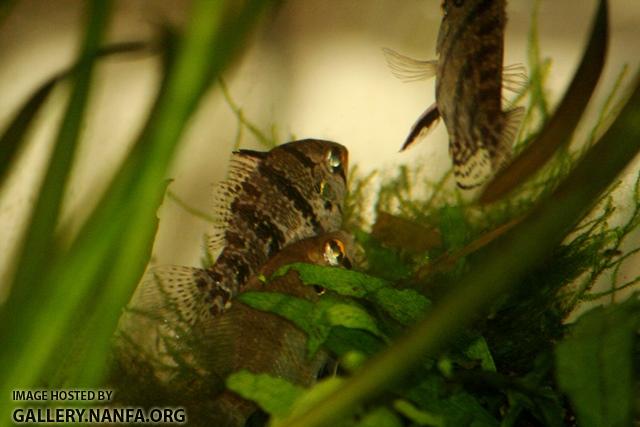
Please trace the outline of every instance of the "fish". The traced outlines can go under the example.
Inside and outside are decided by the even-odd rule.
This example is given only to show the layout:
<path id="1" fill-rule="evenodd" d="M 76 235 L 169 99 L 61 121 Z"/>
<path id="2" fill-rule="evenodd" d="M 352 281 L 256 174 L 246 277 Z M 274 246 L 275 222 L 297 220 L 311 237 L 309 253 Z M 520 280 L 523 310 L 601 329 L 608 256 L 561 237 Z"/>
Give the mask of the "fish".
<path id="1" fill-rule="evenodd" d="M 179 337 L 183 328 L 177 324 L 173 334 L 162 337 L 173 344 L 167 347 L 169 357 L 181 356 L 185 360 L 189 360 L 189 367 L 195 374 L 181 383 L 177 373 L 167 384 L 171 384 L 174 394 L 193 393 L 187 404 L 191 422 L 191 414 L 198 418 L 203 417 L 202 424 L 221 426 L 243 426 L 248 418 L 258 411 L 256 405 L 225 388 L 225 380 L 232 373 L 245 369 L 256 374 L 265 373 L 288 381 L 302 387 L 312 386 L 331 360 L 327 352 L 322 349 L 310 356 L 307 350 L 307 335 L 291 322 L 275 314 L 254 309 L 236 300 L 231 300 L 228 308 L 197 327 L 197 343 L 182 345 Z M 353 262 L 354 244 L 353 237 L 344 231 L 336 231 L 298 241 L 284 248 L 268 260 L 247 282 L 240 293 L 252 291 L 276 292 L 315 302 L 319 300 L 325 292 L 323 288 L 303 284 L 295 270 L 290 270 L 284 275 L 273 276 L 275 272 L 283 266 L 298 262 L 343 268 L 351 268 Z M 168 332 L 167 324 L 160 324 L 159 329 L 163 335 Z M 171 294 L 168 298 L 175 298 L 179 294 Z M 202 408 L 206 408 L 203 414 L 197 412 Z M 161 289 L 162 281 L 155 283 Z"/>
<path id="2" fill-rule="evenodd" d="M 256 374 L 266 373 L 306 388 L 314 384 L 320 374 L 331 361 L 326 351 L 321 350 L 310 356 L 307 350 L 307 335 L 289 321 L 273 313 L 260 311 L 241 303 L 234 303 L 229 310 L 210 324 L 206 336 L 210 343 L 227 343 L 224 347 L 220 345 L 210 346 L 211 351 L 206 358 L 217 378 L 226 378 L 229 374 L 244 369 Z M 307 286 L 301 283 L 297 272 L 291 270 L 286 275 L 273 279 L 265 285 L 259 277 L 270 277 L 279 267 L 296 262 L 302 262 L 350 269 L 353 262 L 353 238 L 345 232 L 339 231 L 300 241 L 286 248 L 272 258 L 246 286 L 243 292 L 252 291 L 278 292 L 315 302 L 321 298 L 326 290 L 317 286 Z M 214 398 L 215 412 L 225 419 L 234 419 L 233 425 L 242 426 L 248 417 L 258 409 L 253 402 L 247 401 L 227 389 Z M 218 421 L 217 425 L 226 425 Z"/>
<path id="3" fill-rule="evenodd" d="M 165 336 L 179 336 L 179 342 L 194 340 L 193 332 L 200 325 L 205 325 L 230 307 L 232 299 L 242 290 L 249 279 L 266 262 L 283 248 L 299 240 L 339 230 L 342 223 L 342 216 L 347 188 L 348 150 L 338 143 L 314 139 L 305 139 L 280 145 L 267 152 L 248 150 L 240 150 L 233 153 L 228 178 L 216 188 L 214 213 L 218 221 L 209 245 L 211 251 L 220 251 L 211 268 L 169 265 L 150 268 L 136 289 L 126 310 L 121 316 L 118 326 L 119 335 L 126 338 L 117 340 L 118 352 L 126 354 L 125 347 L 137 347 L 132 359 L 142 354 L 171 366 L 176 363 L 167 353 Z M 181 324 L 180 333 L 166 325 Z M 168 378 L 158 371 L 159 378 Z"/>
<path id="4" fill-rule="evenodd" d="M 443 0 L 442 5 L 443 14 L 436 46 L 437 60 L 417 60 L 385 48 L 385 57 L 393 74 L 405 81 L 416 81 L 436 76 L 435 90 L 436 102 L 428 107 L 414 124 L 401 149 L 403 151 L 424 137 L 442 118 L 449 136 L 449 152 L 452 159 L 455 179 L 459 188 L 468 189 L 480 186 L 511 160 L 512 146 L 524 115 L 524 107 L 515 107 L 502 111 L 503 89 L 515 91 L 524 85 L 526 78 L 522 65 L 503 67 L 504 45 L 504 30 L 506 22 L 506 0 Z"/>

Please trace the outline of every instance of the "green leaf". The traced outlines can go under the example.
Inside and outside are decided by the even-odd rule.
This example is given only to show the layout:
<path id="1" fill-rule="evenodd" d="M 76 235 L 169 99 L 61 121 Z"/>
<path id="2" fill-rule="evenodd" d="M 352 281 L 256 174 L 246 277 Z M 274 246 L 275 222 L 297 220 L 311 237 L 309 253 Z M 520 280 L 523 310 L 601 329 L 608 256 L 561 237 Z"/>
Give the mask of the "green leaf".
<path id="1" fill-rule="evenodd" d="M 307 285 L 318 285 L 344 296 L 366 299 L 376 304 L 399 322 L 405 325 L 413 323 L 423 316 L 430 305 L 430 301 L 416 291 L 409 289 L 394 289 L 389 281 L 359 272 L 342 269 L 303 263 L 295 263 L 280 268 L 274 274 L 274 278 L 285 274 L 292 269 L 297 271 L 302 282 Z"/>
<path id="2" fill-rule="evenodd" d="M 492 372 L 496 372 L 496 367 L 488 345 L 486 341 L 483 337 L 479 337 L 469 345 L 465 351 L 465 355 L 471 359 L 480 361 L 483 370 Z"/>
<path id="3" fill-rule="evenodd" d="M 234 9 L 225 1 L 198 0 L 192 3 L 190 20 L 175 52 L 175 56 L 146 127 L 137 145 L 142 151 L 139 164 L 130 165 L 134 179 L 125 183 L 126 210 L 117 213 L 117 217 L 126 217 L 118 241 L 118 249 L 108 261 L 107 273 L 102 283 L 100 299 L 110 303 L 98 305 L 90 320 L 93 336 L 101 338 L 94 341 L 86 357 L 87 363 L 96 366 L 105 366 L 109 345 L 109 338 L 116 326 L 121 307 L 125 305 L 142 273 L 150 254 L 157 225 L 156 212 L 162 201 L 167 183 L 165 177 L 185 129 L 206 91 L 228 63 L 247 33 L 249 26 L 253 24 L 267 1 L 251 0 Z M 99 381 L 104 372 L 94 368 L 81 378 L 80 382 L 91 384 Z"/>
<path id="4" fill-rule="evenodd" d="M 7 176 L 12 163 L 17 156 L 26 140 L 25 136 L 29 127 L 37 113 L 58 81 L 57 77 L 49 80 L 38 89 L 28 100 L 18 112 L 4 132 L 0 137 L 0 188 L 2 188 L 3 183 Z"/>
<path id="5" fill-rule="evenodd" d="M 274 273 L 273 277 L 279 277 L 284 275 L 292 269 L 298 272 L 301 280 L 307 285 L 318 285 L 326 288 L 345 296 L 364 298 L 368 295 L 375 292 L 380 289 L 392 285 L 389 281 L 354 271 L 336 268 L 303 263 L 293 263 L 280 268 Z"/>
<path id="6" fill-rule="evenodd" d="M 418 409 L 413 404 L 406 400 L 400 399 L 394 402 L 393 406 L 397 411 L 418 425 L 422 426 L 445 427 L 445 423 L 441 416 L 435 415 L 429 412 Z"/>
<path id="7" fill-rule="evenodd" d="M 385 345 L 384 341 L 368 332 L 361 330 L 345 328 L 346 327 L 337 326 L 332 328 L 325 342 L 325 347 L 338 356 L 342 356 L 349 352 L 354 350 L 370 356 L 381 350 Z"/>
<path id="8" fill-rule="evenodd" d="M 246 292 L 238 295 L 239 300 L 253 308 L 277 314 L 289 320 L 309 335 L 308 350 L 310 354 L 314 354 L 327 339 L 332 329 L 336 327 L 341 327 L 366 331 L 378 337 L 385 337 L 378 328 L 374 319 L 360 306 L 351 300 L 326 296 L 322 298 L 315 304 L 304 299 L 273 292 Z"/>
<path id="9" fill-rule="evenodd" d="M 357 304 L 348 300 L 329 298 L 323 298 L 318 302 L 319 311 L 316 320 L 325 321 L 332 326 L 342 326 L 347 328 L 364 330 L 382 338 L 383 335 L 378 328 L 375 319 L 369 315 L 367 311 Z"/>
<path id="10" fill-rule="evenodd" d="M 226 383 L 227 387 L 242 397 L 255 402 L 264 410 L 271 415 L 278 417 L 284 417 L 289 413 L 295 401 L 301 396 L 304 391 L 302 387 L 294 385 L 283 379 L 274 377 L 267 374 L 254 374 L 246 370 L 243 370 L 232 374 L 227 378 Z"/>
<path id="11" fill-rule="evenodd" d="M 430 301 L 422 295 L 411 289 L 381 288 L 368 298 L 377 304 L 399 322 L 404 325 L 411 325 L 423 317 L 431 305 Z"/>
<path id="12" fill-rule="evenodd" d="M 589 311 L 578 319 L 569 337 L 557 345 L 556 352 L 558 385 L 569 397 L 577 414 L 580 425 L 585 427 L 630 425 L 634 394 L 633 365 L 633 347 L 636 331 L 640 323 L 640 302 L 635 296 L 624 303 L 607 307 L 598 307 Z"/>
<path id="13" fill-rule="evenodd" d="M 289 320 L 309 335 L 316 333 L 316 328 L 313 323 L 314 313 L 314 304 L 306 299 L 295 297 L 285 294 L 273 292 L 250 291 L 241 293 L 237 297 L 238 300 L 251 307 L 258 310 L 271 312 L 279 315 Z"/>
<path id="14" fill-rule="evenodd" d="M 49 79 L 38 88 L 28 99 L 15 115 L 0 137 L 0 189 L 8 174 L 10 168 L 17 157 L 23 146 L 27 141 L 27 133 L 33 120 L 36 116 L 54 88 L 61 80 L 72 75 L 74 70 L 78 68 L 81 64 L 77 64 L 69 69 Z M 130 43 L 121 43 L 109 45 L 102 48 L 97 52 L 97 56 L 103 56 L 140 51 L 147 47 L 145 43 L 132 42 Z"/>
<path id="15" fill-rule="evenodd" d="M 30 219 L 28 229 L 22 242 L 16 271 L 10 294 L 0 313 L 0 324 L 12 326 L 0 329 L 0 340 L 6 344 L 6 350 L 0 353 L 0 396 L 16 388 L 30 388 L 38 378 L 57 340 L 64 332 L 62 325 L 73 308 L 65 301 L 56 306 L 50 295 L 62 288 L 51 288 L 43 278 L 50 269 L 53 260 L 60 255 L 54 237 L 54 233 L 60 211 L 68 176 L 70 171 L 83 122 L 85 107 L 88 100 L 94 63 L 108 20 L 111 2 L 96 0 L 90 3 L 87 28 L 82 50 L 73 80 L 73 86 L 63 119 L 57 134 L 52 154 Z M 0 408 L 0 425 L 8 418 L 6 405 Z M 40 304 L 32 303 L 40 300 Z"/>
<path id="16" fill-rule="evenodd" d="M 502 420 L 501 427 L 515 427 L 520 425 L 520 416 L 525 409 L 543 423 L 543 425 L 551 427 L 564 427 L 566 424 L 564 420 L 564 411 L 554 393 L 548 393 L 552 396 L 545 396 L 538 393 L 525 393 L 513 390 L 509 390 L 507 393 L 509 404 L 509 408 L 504 415 Z"/>
<path id="17" fill-rule="evenodd" d="M 378 407 L 366 413 L 357 423 L 353 424 L 356 427 L 402 427 L 403 424 L 400 420 L 392 411 L 385 407 Z"/>
<path id="18" fill-rule="evenodd" d="M 337 377 L 330 377 L 321 381 L 320 381 L 311 388 L 305 391 L 294 403 L 291 409 L 291 414 L 295 414 L 303 412 L 316 405 L 320 401 L 328 396 L 333 395 L 344 381 L 344 379 Z M 270 427 L 278 427 L 282 424 L 282 419 L 274 419 L 270 425 Z M 332 426 L 337 427 L 343 427 L 346 423 L 338 421 Z"/>
<path id="19" fill-rule="evenodd" d="M 474 426 L 497 426 L 498 422 L 481 404 L 475 396 L 463 391 L 450 391 L 442 376 L 432 374 L 425 377 L 419 384 L 408 391 L 406 397 L 416 405 L 418 409 L 432 415 L 436 419 L 440 418 L 445 426 L 473 425 Z"/>

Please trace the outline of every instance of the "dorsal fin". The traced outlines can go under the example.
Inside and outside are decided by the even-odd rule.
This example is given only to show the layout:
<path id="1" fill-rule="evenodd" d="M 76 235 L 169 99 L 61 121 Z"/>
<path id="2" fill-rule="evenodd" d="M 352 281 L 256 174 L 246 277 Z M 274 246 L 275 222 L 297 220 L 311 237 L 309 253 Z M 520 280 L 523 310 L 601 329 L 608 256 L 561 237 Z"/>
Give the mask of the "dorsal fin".
<path id="1" fill-rule="evenodd" d="M 395 77 L 405 82 L 410 82 L 424 80 L 429 78 L 435 76 L 437 69 L 437 60 L 418 60 L 401 54 L 389 48 L 382 48 L 388 65 Z"/>
<path id="2" fill-rule="evenodd" d="M 441 116 L 436 104 L 436 102 L 426 109 L 413 126 L 400 151 L 403 151 L 412 146 L 418 141 L 427 135 L 436 127 L 440 120 Z"/>
<path id="3" fill-rule="evenodd" d="M 262 151 L 258 151 L 247 149 L 241 149 L 232 153 L 235 155 L 238 155 L 253 158 L 259 160 L 261 160 L 267 157 L 268 153 L 269 152 Z"/>
<path id="4" fill-rule="evenodd" d="M 234 200 L 242 183 L 246 181 L 257 169 L 262 160 L 267 156 L 268 152 L 263 152 L 244 149 L 232 153 L 228 174 L 226 179 L 220 182 L 215 186 L 213 194 L 214 200 L 213 213 L 216 219 L 214 230 L 210 233 L 211 237 L 208 244 L 208 249 L 211 254 L 213 259 L 217 258 L 218 254 L 226 244 L 224 234 L 231 216 L 230 207 Z"/>

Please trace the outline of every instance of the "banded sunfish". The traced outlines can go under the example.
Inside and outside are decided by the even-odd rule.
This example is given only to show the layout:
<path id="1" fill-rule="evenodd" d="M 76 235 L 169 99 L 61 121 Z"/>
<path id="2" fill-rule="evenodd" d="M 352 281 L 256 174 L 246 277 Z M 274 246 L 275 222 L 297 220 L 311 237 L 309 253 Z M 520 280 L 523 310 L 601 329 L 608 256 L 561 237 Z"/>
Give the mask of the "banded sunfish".
<path id="1" fill-rule="evenodd" d="M 321 349 L 311 356 L 308 351 L 306 334 L 289 321 L 273 313 L 256 310 L 242 303 L 232 301 L 232 306 L 208 326 L 204 334 L 210 351 L 205 358 L 215 378 L 225 379 L 229 374 L 244 369 L 256 374 L 265 373 L 275 377 L 284 379 L 296 385 L 307 388 L 314 384 L 322 372 L 332 363 L 327 352 Z M 277 254 L 248 282 L 243 291 L 258 291 L 277 292 L 315 302 L 322 297 L 325 289 L 315 286 L 308 286 L 301 283 L 297 272 L 291 270 L 285 275 L 266 282 L 260 276 L 268 278 L 282 266 L 296 262 L 346 268 L 351 268 L 353 257 L 353 240 L 346 232 L 334 232 L 294 243 Z M 243 426 L 247 418 L 258 409 L 255 404 L 244 399 L 229 390 L 225 390 L 214 398 L 214 411 L 220 418 L 215 425 Z"/>
<path id="2" fill-rule="evenodd" d="M 121 359 L 119 363 L 133 362 L 124 368 L 126 375 L 140 380 L 143 384 L 152 372 L 166 390 L 173 405 L 186 405 L 190 423 L 221 426 L 243 426 L 248 418 L 259 410 L 255 404 L 226 389 L 225 382 L 229 375 L 240 370 L 248 370 L 255 374 L 265 374 L 284 379 L 303 388 L 314 384 L 321 373 L 332 363 L 327 352 L 321 349 L 311 356 L 308 352 L 307 335 L 288 320 L 270 312 L 254 309 L 233 298 L 225 311 L 212 316 L 204 322 L 194 325 L 187 324 L 179 317 L 156 319 L 142 311 L 130 311 L 132 319 L 152 327 L 147 329 L 159 344 L 153 357 L 141 359 L 139 354 L 131 353 L 132 359 Z M 274 255 L 249 279 L 239 294 L 252 291 L 275 292 L 317 303 L 324 293 L 324 288 L 303 284 L 295 270 L 289 270 L 285 275 L 273 276 L 276 271 L 286 265 L 299 262 L 350 269 L 353 256 L 353 238 L 345 232 L 337 231 L 301 240 L 286 247 Z M 153 284 L 159 298 L 165 298 L 165 307 L 181 305 L 180 292 L 165 293 L 165 284 L 159 277 Z M 139 405 L 141 401 L 127 402 L 122 403 Z M 133 399 L 137 399 L 140 393 L 134 393 Z"/>
<path id="3" fill-rule="evenodd" d="M 459 187 L 467 189 L 479 186 L 507 163 L 511 157 L 513 143 L 524 114 L 524 107 L 516 107 L 503 110 L 503 89 L 515 90 L 523 84 L 524 74 L 520 65 L 503 68 L 504 44 L 504 33 L 506 21 L 505 0 L 443 0 L 442 5 L 443 14 L 436 46 L 437 60 L 417 60 L 400 54 L 389 49 L 384 49 L 387 61 L 392 71 L 397 77 L 406 81 L 414 81 L 436 76 L 436 102 L 427 108 L 413 126 L 400 151 L 412 145 L 427 134 L 442 117 L 449 136 L 449 152 L 453 162 L 455 179 Z"/>
<path id="4" fill-rule="evenodd" d="M 133 294 L 127 310 L 122 314 L 118 327 L 118 334 L 128 338 L 117 341 L 119 346 L 134 346 L 151 357 L 162 359 L 165 349 L 164 337 L 174 332 L 157 330 L 176 321 L 182 326 L 181 340 L 186 342 L 196 325 L 204 325 L 229 307 L 234 296 L 241 292 L 248 280 L 266 262 L 283 248 L 299 240 L 336 231 L 341 227 L 348 169 L 348 152 L 344 146 L 330 141 L 308 139 L 284 144 L 266 152 L 242 150 L 233 153 L 228 179 L 218 186 L 215 211 L 218 223 L 210 245 L 213 250 L 220 247 L 220 252 L 214 264 L 209 268 L 170 265 L 150 268 Z"/>

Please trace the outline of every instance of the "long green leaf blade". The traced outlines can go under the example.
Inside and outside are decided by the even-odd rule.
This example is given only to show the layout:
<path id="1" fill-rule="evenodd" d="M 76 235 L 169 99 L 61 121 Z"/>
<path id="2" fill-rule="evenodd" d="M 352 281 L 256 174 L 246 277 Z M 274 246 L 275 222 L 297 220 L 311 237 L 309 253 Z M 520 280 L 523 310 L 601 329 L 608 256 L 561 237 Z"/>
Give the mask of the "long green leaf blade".
<path id="1" fill-rule="evenodd" d="M 503 197 L 537 171 L 551 158 L 558 148 L 568 142 L 576 127 L 589 101 L 603 70 L 607 48 L 608 34 L 608 8 L 606 0 L 601 0 L 599 4 L 597 13 L 588 44 L 576 73 L 566 93 L 549 122 L 537 138 L 510 164 L 498 174 L 485 188 L 480 198 L 480 203 L 491 203 Z"/>
<path id="2" fill-rule="evenodd" d="M 45 288 L 41 279 L 55 254 L 54 245 L 54 230 L 57 223 L 66 183 L 70 170 L 82 125 L 85 108 L 88 98 L 94 64 L 108 19 L 111 2 L 106 0 L 96 0 L 90 3 L 89 21 L 82 51 L 74 79 L 74 84 L 62 123 L 58 132 L 46 175 L 40 190 L 23 244 L 11 292 L 0 316 L 0 341 L 4 343 L 6 350 L 0 356 L 0 365 L 4 373 L 0 385 L 0 394 L 7 395 L 12 388 L 26 388 L 32 385 L 40 373 L 38 355 L 38 348 L 26 348 L 30 336 L 44 325 L 28 322 L 38 311 L 38 302 L 47 298 L 49 290 Z M 5 412 L 9 409 L 4 405 L 0 411 L 0 423 L 9 419 Z M 21 355 L 32 355 L 24 361 Z M 22 369 L 14 369 L 19 363 Z"/>
<path id="3" fill-rule="evenodd" d="M 199 0 L 193 4 L 191 21 L 182 45 L 177 54 L 175 65 L 169 74 L 166 89 L 159 100 L 157 112 L 142 145 L 148 148 L 144 156 L 145 165 L 141 168 L 131 189 L 130 205 L 127 209 L 127 220 L 122 231 L 118 250 L 110 264 L 109 273 L 103 283 L 103 292 L 100 299 L 110 301 L 112 305 L 101 305 L 97 307 L 91 321 L 95 341 L 89 350 L 85 362 L 96 369 L 89 370 L 77 380 L 83 384 L 95 384 L 104 374 L 104 369 L 98 369 L 106 360 L 111 336 L 120 314 L 120 309 L 127 301 L 144 268 L 150 253 L 156 228 L 156 211 L 162 201 L 166 185 L 165 176 L 180 138 L 191 116 L 208 87 L 218 76 L 234 53 L 240 42 L 267 2 L 258 0 L 249 1 L 240 11 L 238 17 L 228 16 L 230 3 Z"/>

